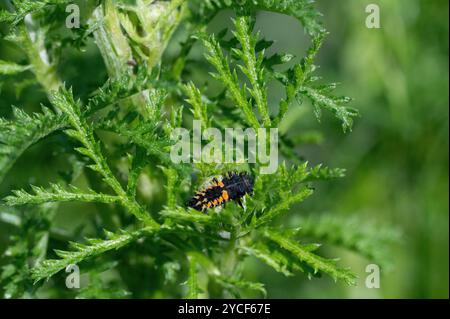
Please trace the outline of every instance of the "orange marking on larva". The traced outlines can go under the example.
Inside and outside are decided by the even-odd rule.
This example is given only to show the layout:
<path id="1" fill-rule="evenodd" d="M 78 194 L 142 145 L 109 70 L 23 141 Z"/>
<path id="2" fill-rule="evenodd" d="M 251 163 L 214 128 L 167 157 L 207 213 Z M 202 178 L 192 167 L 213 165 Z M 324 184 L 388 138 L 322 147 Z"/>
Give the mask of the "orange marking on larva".
<path id="1" fill-rule="evenodd" d="M 222 191 L 222 196 L 225 202 L 226 201 L 230 198 L 229 197 L 228 192 L 225 190 Z"/>
<path id="2" fill-rule="evenodd" d="M 241 199 L 247 194 L 253 194 L 253 181 L 248 173 L 229 172 L 221 178 L 214 177 L 211 181 L 209 186 L 205 185 L 205 188 L 196 192 L 194 196 L 187 203 L 188 206 L 198 210 L 204 211 L 210 208 L 220 205 L 224 205 L 229 201 L 236 201 L 236 203 L 241 205 Z M 232 194 L 234 198 L 230 198 Z"/>

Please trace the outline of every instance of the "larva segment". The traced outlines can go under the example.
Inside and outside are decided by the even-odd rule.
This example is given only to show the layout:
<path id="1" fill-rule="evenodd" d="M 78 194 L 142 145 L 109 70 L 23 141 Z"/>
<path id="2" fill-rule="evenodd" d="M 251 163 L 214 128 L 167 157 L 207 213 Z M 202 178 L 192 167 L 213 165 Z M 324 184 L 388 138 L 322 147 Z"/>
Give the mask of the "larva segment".
<path id="1" fill-rule="evenodd" d="M 242 207 L 241 200 L 246 194 L 251 194 L 253 191 L 253 181 L 248 173 L 238 173 L 232 172 L 225 175 L 221 180 L 213 179 L 211 185 L 207 186 L 204 190 L 197 192 L 195 196 L 187 203 L 188 206 L 200 211 L 204 211 L 210 208 L 225 204 L 228 200 L 233 200 Z"/>

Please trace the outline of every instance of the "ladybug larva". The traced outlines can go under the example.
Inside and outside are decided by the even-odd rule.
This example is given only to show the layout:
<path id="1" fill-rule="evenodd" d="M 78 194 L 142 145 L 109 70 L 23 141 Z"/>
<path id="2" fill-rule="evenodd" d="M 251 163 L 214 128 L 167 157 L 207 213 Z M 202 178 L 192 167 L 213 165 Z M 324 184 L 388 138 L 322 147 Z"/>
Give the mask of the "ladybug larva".
<path id="1" fill-rule="evenodd" d="M 210 208 L 222 205 L 231 200 L 234 201 L 242 207 L 241 199 L 247 194 L 251 194 L 253 191 L 253 180 L 249 174 L 245 172 L 238 173 L 236 172 L 229 172 L 219 180 L 216 178 L 213 179 L 213 183 L 209 186 L 202 190 L 197 192 L 188 202 L 186 205 L 200 211 L 204 211 Z"/>

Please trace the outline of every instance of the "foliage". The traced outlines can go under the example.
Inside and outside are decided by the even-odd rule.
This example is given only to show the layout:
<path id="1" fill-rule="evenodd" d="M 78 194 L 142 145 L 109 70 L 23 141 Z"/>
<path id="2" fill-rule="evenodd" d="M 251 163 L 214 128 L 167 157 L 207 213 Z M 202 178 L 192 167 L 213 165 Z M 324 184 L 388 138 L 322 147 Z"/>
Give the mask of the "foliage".
<path id="1" fill-rule="evenodd" d="M 323 110 L 332 112 L 345 130 L 350 130 L 357 112 L 347 106 L 351 99 L 333 95 L 335 84 L 316 85 L 314 60 L 326 34 L 311 1 L 268 0 L 256 1 L 214 1 L 198 2 L 138 0 L 134 2 L 105 0 L 91 11 L 92 17 L 87 26 L 104 61 L 109 79 L 88 97 L 78 98 L 77 92 L 63 84 L 55 70 L 61 51 L 46 44 L 56 30 L 45 27 L 46 17 L 36 11 L 63 8 L 66 1 L 11 1 L 7 11 L 2 11 L 0 21 L 11 22 L 8 38 L 27 51 L 27 65 L 4 60 L 0 64 L 0 72 L 5 75 L 31 70 L 49 98 L 39 114 L 31 115 L 15 107 L 13 119 L 0 121 L 0 177 L 5 177 L 15 162 L 29 147 L 52 134 L 66 142 L 65 152 L 55 146 L 56 155 L 68 160 L 70 154 L 81 171 L 67 179 L 48 180 L 49 187 L 24 184 L 4 198 L 4 205 L 10 207 L 36 207 L 32 210 L 16 211 L 23 219 L 18 228 L 18 235 L 11 238 L 8 260 L 1 277 L 5 297 L 25 297 L 50 288 L 42 280 L 58 280 L 56 274 L 71 264 L 77 264 L 89 274 L 93 286 L 84 287 L 77 296 L 81 298 L 99 298 L 107 295 L 100 274 L 115 269 L 118 280 L 111 285 L 117 288 L 109 297 L 141 296 L 237 297 L 256 292 L 263 296 L 267 294 L 265 285 L 245 278 L 242 265 L 250 255 L 288 277 L 299 271 L 311 278 L 324 274 L 350 285 L 357 283 L 355 273 L 318 253 L 316 241 L 334 239 L 329 228 L 325 233 L 310 222 L 305 231 L 312 243 L 296 239 L 302 232 L 279 226 L 280 219 L 315 192 L 312 183 L 343 177 L 345 171 L 295 160 L 292 151 L 274 175 L 259 174 L 260 164 L 239 166 L 189 164 L 179 165 L 170 161 L 171 134 L 175 128 L 186 125 L 190 110 L 203 126 L 225 128 L 230 122 L 242 127 L 277 128 L 297 101 L 310 100 L 318 120 Z M 243 209 L 232 204 L 205 214 L 186 208 L 183 204 L 196 187 L 228 169 L 247 169 L 255 176 L 255 194 L 246 198 Z M 287 54 L 266 55 L 271 43 L 253 31 L 256 10 L 265 10 L 290 15 L 300 20 L 313 43 L 301 62 L 290 66 L 291 56 Z M 90 237 L 82 242 L 76 232 L 71 232 L 53 249 L 54 215 L 62 213 L 64 202 L 82 202 L 89 209 L 95 208 L 94 231 L 80 230 Z M 187 58 L 191 47 L 197 40 L 204 46 L 206 59 L 214 69 L 212 77 L 221 83 L 223 94 L 214 95 L 182 71 L 191 61 Z M 218 10 L 230 8 L 235 11 L 234 30 L 227 41 L 227 30 L 218 34 L 209 34 L 205 27 Z M 190 32 L 184 43 L 191 43 L 175 60 L 162 62 L 164 51 L 175 29 L 184 25 Z M 268 86 L 273 80 L 281 83 L 286 93 L 275 112 L 269 107 Z M 152 273 L 152 288 L 138 289 L 130 275 L 134 270 Z M 378 258 L 374 248 L 354 243 L 352 247 L 371 258 Z M 26 17 L 36 20 L 32 30 L 25 26 Z M 29 35 L 39 33 L 39 43 Z M 51 61 L 42 61 L 44 55 L 52 57 Z M 357 236 L 364 243 L 365 233 Z M 182 292 L 179 287 L 179 282 L 185 282 Z"/>
<path id="2" fill-rule="evenodd" d="M 0 168 L 0 180 L 1 182 L 7 172 L 26 149 L 43 138 L 54 132 L 63 128 L 66 124 L 66 117 L 62 114 L 56 114 L 45 108 L 42 109 L 42 113 L 37 113 L 31 116 L 18 108 L 13 108 L 14 120 L 10 121 L 4 119 L 0 119 L 0 141 L 1 145 Z"/>

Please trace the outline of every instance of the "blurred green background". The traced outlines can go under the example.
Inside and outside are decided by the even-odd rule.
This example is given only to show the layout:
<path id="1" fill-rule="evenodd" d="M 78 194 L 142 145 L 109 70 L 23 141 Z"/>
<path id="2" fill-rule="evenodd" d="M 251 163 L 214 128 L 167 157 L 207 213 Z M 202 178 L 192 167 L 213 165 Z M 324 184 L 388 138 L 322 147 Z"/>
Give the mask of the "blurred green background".
<path id="1" fill-rule="evenodd" d="M 394 226 L 402 232 L 402 238 L 393 251 L 393 266 L 387 273 L 382 270 L 381 289 L 368 289 L 364 286 L 365 266 L 370 262 L 350 254 L 343 258 L 342 264 L 349 265 L 359 273 L 359 287 L 347 288 L 329 282 L 301 281 L 286 279 L 267 270 L 263 276 L 274 286 L 273 297 L 285 297 L 288 292 L 292 297 L 409 298 L 448 298 L 449 251 L 448 136 L 449 111 L 448 70 L 448 1 L 378 1 L 347 0 L 343 1 L 317 1 L 324 18 L 325 26 L 330 33 L 319 55 L 320 75 L 327 81 L 340 81 L 340 92 L 354 98 L 353 106 L 359 109 L 361 117 L 357 119 L 352 134 L 343 134 L 333 118 L 324 118 L 321 124 L 315 123 L 311 110 L 306 107 L 294 109 L 287 117 L 290 121 L 288 132 L 296 133 L 308 130 L 322 130 L 324 139 L 320 146 L 304 147 L 299 150 L 309 161 L 347 168 L 347 176 L 343 180 L 322 184 L 315 195 L 302 206 L 298 214 L 326 212 L 347 215 L 356 215 L 364 221 Z M 278 49 L 301 56 L 308 45 L 295 20 L 286 19 L 282 16 L 262 13 L 258 23 L 264 35 L 277 41 Z M 381 19 L 381 29 L 367 29 L 365 8 L 369 3 L 379 4 Z M 342 251 L 330 251 L 330 256 L 342 256 Z"/>
<path id="2" fill-rule="evenodd" d="M 337 120 L 325 114 L 321 123 L 317 123 L 309 106 L 292 107 L 282 128 L 289 135 L 320 132 L 319 143 L 302 145 L 298 151 L 312 163 L 324 163 L 332 167 L 347 168 L 347 176 L 343 179 L 321 184 L 314 195 L 293 212 L 288 223 L 295 224 L 297 215 L 328 213 L 359 216 L 360 220 L 391 226 L 401 231 L 402 236 L 393 249 L 393 265 L 389 271 L 382 270 L 381 289 L 369 289 L 364 286 L 365 268 L 371 261 L 335 247 L 327 247 L 328 256 L 342 256 L 341 264 L 350 266 L 360 277 L 358 286 L 349 288 L 326 278 L 309 281 L 301 273 L 294 278 L 286 278 L 259 263 L 250 260 L 247 265 L 249 275 L 265 283 L 270 297 L 277 298 L 449 298 L 449 254 L 448 136 L 448 98 L 448 0 L 392 0 L 378 1 L 350 0 L 331 1 L 320 0 L 316 3 L 324 16 L 323 22 L 330 33 L 319 55 L 320 74 L 325 82 L 340 81 L 339 92 L 354 98 L 353 106 L 359 109 L 361 117 L 356 120 L 353 132 L 344 135 Z M 82 98 L 104 82 L 106 76 L 101 58 L 95 46 L 89 45 L 85 53 L 68 52 L 60 62 L 59 74 Z M 291 53 L 301 58 L 309 45 L 309 40 L 297 20 L 282 15 L 260 12 L 257 16 L 256 27 L 265 38 L 277 41 L 270 52 L 279 51 Z M 49 179 L 63 163 L 43 151 L 46 141 L 30 149 L 17 163 L 0 189 L 1 198 L 14 187 Z M 0 92 L 0 116 L 9 116 L 11 105 L 19 105 L 29 111 L 39 109 L 39 103 L 47 101 L 45 95 L 37 86 L 26 87 L 17 99 L 18 84 L 27 79 L 5 84 Z M 371 3 L 379 4 L 381 14 L 381 29 L 368 29 L 365 25 L 366 16 L 365 7 Z M 231 12 L 225 11 L 218 15 L 210 25 L 211 32 L 230 25 Z M 17 50 L 1 40 L 0 45 L 0 59 L 8 60 L 17 54 Z M 0 251 L 3 251 L 13 227 L 0 223 Z M 282 96 L 282 90 L 274 84 L 268 98 L 274 103 Z M 85 214 L 79 214 L 80 205 L 74 205 L 81 225 Z M 166 55 L 172 55 L 170 46 Z"/>

